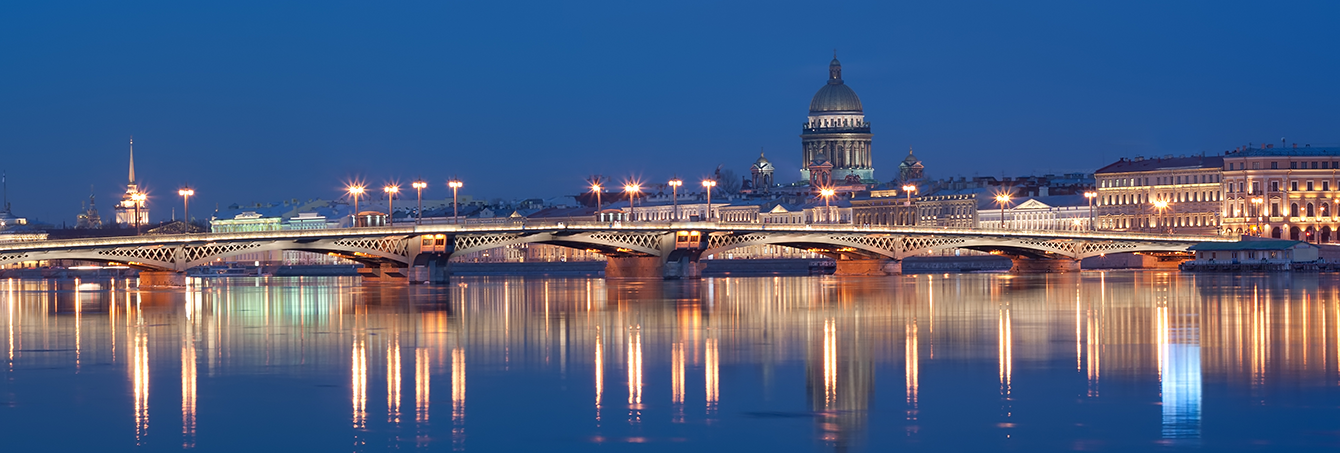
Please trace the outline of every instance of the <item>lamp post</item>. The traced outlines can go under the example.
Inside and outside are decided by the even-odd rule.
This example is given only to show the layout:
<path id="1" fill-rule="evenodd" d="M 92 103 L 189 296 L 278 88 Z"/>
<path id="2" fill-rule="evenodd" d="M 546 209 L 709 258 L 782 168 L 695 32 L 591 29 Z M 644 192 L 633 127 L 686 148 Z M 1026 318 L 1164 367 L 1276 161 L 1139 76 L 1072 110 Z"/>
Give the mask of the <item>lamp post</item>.
<path id="1" fill-rule="evenodd" d="M 189 214 L 189 197 L 194 196 L 194 190 L 188 187 L 178 190 L 178 194 L 183 197 L 184 207 L 184 221 L 189 225 L 190 221 Z"/>
<path id="2" fill-rule="evenodd" d="M 832 223 L 832 216 L 830 200 L 834 195 L 836 193 L 834 189 L 830 188 L 824 188 L 820 190 L 820 195 L 824 198 L 825 202 L 825 215 L 827 223 Z"/>
<path id="3" fill-rule="evenodd" d="M 352 227 L 358 227 L 357 223 L 359 207 L 359 197 L 365 192 L 365 187 L 361 185 L 354 185 L 347 188 L 348 193 L 353 197 L 354 203 L 354 209 L 352 217 L 353 221 Z"/>
<path id="4" fill-rule="evenodd" d="M 1171 229 L 1169 225 L 1167 225 L 1164 216 L 1164 210 L 1169 207 L 1169 202 L 1166 200 L 1159 199 L 1161 200 L 1155 200 L 1152 204 L 1156 209 L 1158 213 L 1157 218 L 1161 225 L 1159 226 L 1163 226 L 1166 232 L 1171 233 Z"/>
<path id="5" fill-rule="evenodd" d="M 629 196 L 630 206 L 630 221 L 635 220 L 635 202 L 636 196 L 640 191 L 640 185 L 633 183 L 624 185 L 625 194 L 626 192 Z"/>
<path id="6" fill-rule="evenodd" d="M 388 209 L 386 226 L 393 226 L 393 198 L 399 191 L 399 187 L 395 185 L 388 185 L 383 188 L 388 197 Z"/>
<path id="7" fill-rule="evenodd" d="M 1088 200 L 1089 208 L 1089 229 L 1096 231 L 1096 226 L 1094 218 L 1094 201 L 1097 196 L 1097 193 L 1093 191 L 1084 191 L 1084 197 Z"/>
<path id="8" fill-rule="evenodd" d="M 147 197 L 143 192 L 135 192 L 131 197 L 135 206 L 135 215 L 136 235 L 140 234 L 141 230 L 140 208 Z"/>
<path id="9" fill-rule="evenodd" d="M 911 211 L 912 204 L 910 198 L 913 192 L 917 192 L 917 186 L 910 184 L 901 186 L 906 195 L 906 206 L 908 206 L 909 211 Z M 914 214 L 916 213 L 909 212 L 908 220 L 908 225 L 914 225 L 916 216 Z"/>
<path id="10" fill-rule="evenodd" d="M 1005 230 L 1005 206 L 1010 202 L 1011 198 L 1008 194 L 1003 194 L 1003 193 L 996 196 L 995 199 L 1000 206 L 1001 212 L 1000 228 Z"/>
<path id="11" fill-rule="evenodd" d="M 680 220 L 679 216 L 679 212 L 677 206 L 677 190 L 683 183 L 683 181 L 676 177 L 671 179 L 668 183 L 672 188 L 672 201 L 673 209 L 674 221 Z"/>
<path id="12" fill-rule="evenodd" d="M 1261 213 L 1264 201 L 1264 197 L 1255 197 L 1250 200 L 1254 207 L 1257 226 L 1256 231 L 1256 236 L 1263 236 L 1262 216 Z"/>
<path id="13" fill-rule="evenodd" d="M 712 218 L 712 214 L 711 201 L 712 190 L 718 183 L 714 180 L 710 179 L 706 179 L 702 181 L 702 186 L 706 189 L 707 195 L 707 218 L 709 222 Z"/>
<path id="14" fill-rule="evenodd" d="M 425 181 L 417 180 L 412 183 L 412 187 L 417 191 L 417 213 L 416 224 L 421 224 L 422 216 L 422 190 L 426 188 L 428 185 Z"/>
<path id="15" fill-rule="evenodd" d="M 454 178 L 448 182 L 448 186 L 452 189 L 453 195 L 453 223 L 460 223 L 459 217 L 458 198 L 458 191 L 464 184 L 460 181 Z"/>
<path id="16" fill-rule="evenodd" d="M 603 217 L 601 214 L 601 205 L 602 207 L 601 194 L 602 188 L 599 182 L 591 183 L 591 191 L 596 194 L 597 202 L 597 208 L 596 213 L 598 222 L 603 221 Z"/>

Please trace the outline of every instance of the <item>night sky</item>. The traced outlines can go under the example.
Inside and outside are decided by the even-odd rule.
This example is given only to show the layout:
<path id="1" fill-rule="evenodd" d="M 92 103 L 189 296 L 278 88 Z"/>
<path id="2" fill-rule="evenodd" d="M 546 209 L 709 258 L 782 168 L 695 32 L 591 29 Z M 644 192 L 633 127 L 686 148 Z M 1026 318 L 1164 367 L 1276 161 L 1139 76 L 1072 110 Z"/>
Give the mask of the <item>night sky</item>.
<path id="1" fill-rule="evenodd" d="M 126 180 L 127 138 L 135 136 L 138 175 L 150 192 L 155 221 L 180 203 L 175 189 L 189 182 L 198 192 L 191 209 L 200 216 L 219 204 L 338 197 L 345 181 L 358 177 L 375 186 L 422 177 L 433 183 L 425 198 L 450 196 L 444 181 L 457 174 L 466 184 L 464 193 L 487 198 L 546 197 L 579 192 L 590 173 L 657 183 L 674 174 L 695 179 L 722 165 L 744 175 L 761 148 L 778 165 L 780 182 L 799 179 L 800 129 L 811 97 L 824 83 L 834 47 L 843 64 L 845 81 L 860 95 L 873 130 L 876 178 L 888 182 L 911 145 L 934 177 L 1092 171 L 1120 157 L 1222 152 L 1249 143 L 1340 144 L 1340 62 L 1337 2 L 908 2 L 612 2 L 608 3 L 508 2 L 230 2 L 8 2 L 0 10 L 0 165 L 7 173 L 14 213 L 52 223 L 71 222 L 92 185 L 106 219 Z"/>

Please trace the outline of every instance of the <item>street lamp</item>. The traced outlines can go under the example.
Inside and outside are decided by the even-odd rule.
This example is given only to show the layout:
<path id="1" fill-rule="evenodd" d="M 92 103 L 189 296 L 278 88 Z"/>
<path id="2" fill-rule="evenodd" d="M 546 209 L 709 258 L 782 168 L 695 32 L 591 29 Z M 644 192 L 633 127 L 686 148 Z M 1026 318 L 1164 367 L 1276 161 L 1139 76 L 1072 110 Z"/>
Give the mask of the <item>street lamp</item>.
<path id="1" fill-rule="evenodd" d="M 1263 219 L 1261 214 L 1264 201 L 1264 197 L 1255 197 L 1251 199 L 1251 203 L 1255 206 L 1255 214 L 1257 222 L 1257 228 L 1256 235 L 1260 237 L 1263 233 L 1263 227 L 1261 224 Z"/>
<path id="2" fill-rule="evenodd" d="M 706 179 L 702 181 L 702 186 L 706 189 L 707 195 L 707 219 L 710 221 L 712 217 L 711 198 L 712 190 L 718 183 L 714 180 L 710 179 Z"/>
<path id="3" fill-rule="evenodd" d="M 902 186 L 902 188 L 906 195 L 906 207 L 907 205 L 910 212 L 912 204 L 910 198 L 913 192 L 917 192 L 917 186 L 910 184 Z M 912 225 L 915 224 L 915 215 L 910 215 L 908 225 Z"/>
<path id="4" fill-rule="evenodd" d="M 833 223 L 832 220 L 833 216 L 832 216 L 830 200 L 836 193 L 834 189 L 830 188 L 824 188 L 820 190 L 820 195 L 824 198 L 825 202 L 825 215 L 827 222 L 825 223 Z"/>
<path id="5" fill-rule="evenodd" d="M 1000 206 L 1001 212 L 1000 228 L 1004 230 L 1005 220 L 1005 206 L 1010 202 L 1011 198 L 1008 194 L 1002 194 L 995 196 L 995 201 L 997 201 Z"/>
<path id="6" fill-rule="evenodd" d="M 1096 230 L 1096 226 L 1094 222 L 1094 201 L 1098 194 L 1093 191 L 1084 191 L 1084 197 L 1088 200 L 1090 217 L 1089 219 L 1090 225 L 1090 230 Z"/>
<path id="7" fill-rule="evenodd" d="M 458 198 L 458 191 L 464 184 L 460 181 L 454 178 L 448 182 L 448 186 L 452 189 L 453 195 L 453 219 L 454 223 L 460 223 L 459 217 Z"/>
<path id="8" fill-rule="evenodd" d="M 679 216 L 679 212 L 677 206 L 677 190 L 683 183 L 683 181 L 676 177 L 671 179 L 668 183 L 672 188 L 672 202 L 674 214 L 674 220 L 676 221 L 680 220 Z"/>
<path id="9" fill-rule="evenodd" d="M 137 234 L 140 234 L 141 227 L 140 212 L 140 208 L 147 197 L 145 193 L 137 192 L 131 196 L 135 206 L 135 222 Z"/>
<path id="10" fill-rule="evenodd" d="M 1167 200 L 1156 200 L 1151 204 L 1157 209 L 1158 215 L 1157 217 L 1159 221 L 1168 233 L 1171 233 L 1170 225 L 1167 224 L 1164 218 L 1164 210 L 1168 208 L 1170 204 Z"/>
<path id="11" fill-rule="evenodd" d="M 597 208 L 596 212 L 598 221 L 602 221 L 604 220 L 601 214 L 601 209 L 602 203 L 601 198 L 602 186 L 597 182 L 591 184 L 591 191 L 596 194 L 597 202 Z"/>
<path id="12" fill-rule="evenodd" d="M 631 183 L 624 186 L 624 191 L 629 195 L 630 207 L 630 221 L 636 217 L 634 213 L 635 201 L 636 196 L 640 191 L 640 185 L 635 183 Z"/>
<path id="13" fill-rule="evenodd" d="M 421 224 L 422 216 L 422 190 L 426 188 L 428 185 L 425 181 L 417 180 L 412 183 L 412 187 L 416 189 L 418 202 L 417 205 L 417 213 L 416 224 Z"/>
<path id="14" fill-rule="evenodd" d="M 359 207 L 359 198 L 365 191 L 365 187 L 361 185 L 352 185 L 347 188 L 347 190 L 354 200 L 353 221 L 352 227 L 358 227 L 357 223 Z"/>
<path id="15" fill-rule="evenodd" d="M 190 221 L 189 216 L 189 197 L 194 196 L 194 190 L 188 187 L 178 190 L 178 194 L 183 197 L 184 207 L 184 221 L 189 225 Z M 189 228 L 187 231 L 189 232 Z"/>
<path id="16" fill-rule="evenodd" d="M 388 209 L 386 225 L 391 227 L 393 224 L 393 198 L 398 193 L 400 188 L 395 185 L 388 185 L 383 188 L 388 197 Z"/>

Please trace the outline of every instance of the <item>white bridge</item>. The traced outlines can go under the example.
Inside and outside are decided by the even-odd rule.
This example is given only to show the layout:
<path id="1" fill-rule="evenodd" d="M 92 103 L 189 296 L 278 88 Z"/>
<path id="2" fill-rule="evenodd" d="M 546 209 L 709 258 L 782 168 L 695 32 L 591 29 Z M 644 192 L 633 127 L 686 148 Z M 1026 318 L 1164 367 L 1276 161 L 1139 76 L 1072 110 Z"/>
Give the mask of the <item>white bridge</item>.
<path id="1" fill-rule="evenodd" d="M 0 243 L 0 265 L 36 261 L 73 260 L 123 264 L 144 270 L 178 273 L 237 254 L 270 251 L 306 251 L 335 255 L 365 264 L 369 268 L 403 273 L 415 281 L 444 281 L 450 275 L 450 257 L 510 245 L 539 243 L 596 251 L 608 257 L 606 277 L 637 277 L 692 278 L 699 275 L 699 256 L 720 254 L 734 248 L 766 244 L 804 249 L 837 259 L 839 274 L 882 275 L 900 273 L 902 259 L 940 249 L 955 248 L 992 252 L 1013 258 L 1016 271 L 1077 271 L 1082 258 L 1126 252 L 1181 252 L 1199 242 L 1236 240 L 1225 237 L 1079 231 L 1048 231 L 823 225 L 734 224 L 714 222 L 638 222 L 621 224 L 599 223 L 524 223 L 493 225 L 430 225 L 279 231 L 138 236 Z"/>

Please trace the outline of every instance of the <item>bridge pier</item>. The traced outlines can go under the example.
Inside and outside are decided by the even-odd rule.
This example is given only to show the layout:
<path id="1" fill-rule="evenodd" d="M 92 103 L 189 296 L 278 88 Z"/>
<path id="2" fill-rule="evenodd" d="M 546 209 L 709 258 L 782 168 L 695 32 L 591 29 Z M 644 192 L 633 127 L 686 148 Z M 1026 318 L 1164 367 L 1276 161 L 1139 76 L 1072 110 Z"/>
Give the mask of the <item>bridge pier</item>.
<path id="1" fill-rule="evenodd" d="M 898 275 L 902 275 L 902 264 L 901 260 L 884 258 L 880 259 L 840 259 L 836 260 L 836 267 L 835 276 L 877 276 Z"/>
<path id="2" fill-rule="evenodd" d="M 416 265 L 407 269 L 407 275 L 410 283 L 425 283 L 442 284 L 449 283 L 451 275 L 451 264 L 449 260 L 444 258 L 426 260 L 425 264 Z"/>
<path id="3" fill-rule="evenodd" d="M 665 264 L 660 257 L 650 256 L 630 256 L 626 257 L 608 257 L 606 266 L 605 279 L 664 279 L 666 274 Z"/>
<path id="4" fill-rule="evenodd" d="M 1054 259 L 1018 257 L 1011 257 L 1013 264 L 1010 273 L 1057 273 L 1078 272 L 1082 269 L 1080 260 L 1065 258 Z"/>
<path id="5" fill-rule="evenodd" d="M 368 266 L 366 265 L 358 270 L 360 276 L 367 280 L 390 281 L 403 279 L 407 279 L 410 273 L 408 268 L 389 263 L 384 263 L 374 266 Z"/>
<path id="6" fill-rule="evenodd" d="M 183 272 L 169 271 L 139 271 L 138 287 L 143 288 L 184 287 L 186 284 L 186 274 Z"/>

